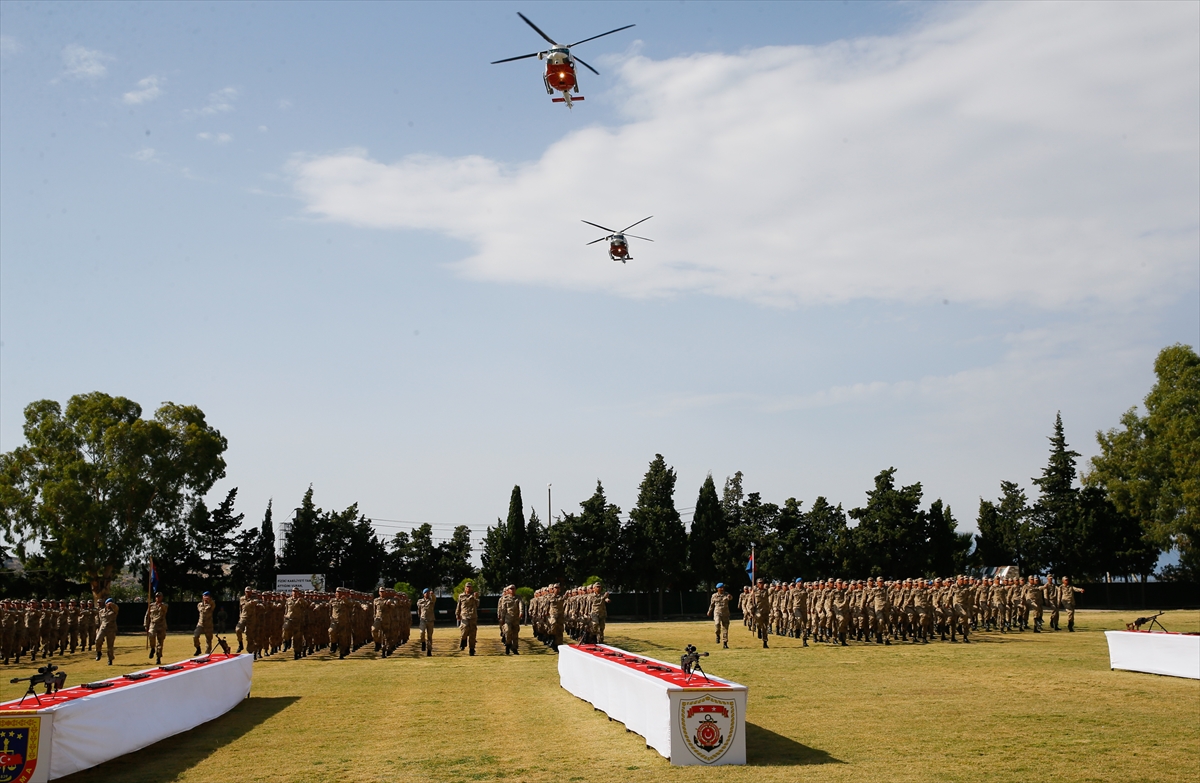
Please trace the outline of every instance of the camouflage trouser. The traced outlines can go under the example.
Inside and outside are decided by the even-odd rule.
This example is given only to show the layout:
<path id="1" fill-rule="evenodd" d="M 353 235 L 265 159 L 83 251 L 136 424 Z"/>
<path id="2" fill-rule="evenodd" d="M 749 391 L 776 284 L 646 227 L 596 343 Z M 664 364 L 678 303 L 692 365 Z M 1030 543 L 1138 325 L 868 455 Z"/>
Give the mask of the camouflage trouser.
<path id="1" fill-rule="evenodd" d="M 147 636 L 155 656 L 161 658 L 164 643 L 167 632 L 167 627 L 165 622 L 159 622 L 146 629 Z"/>
<path id="2" fill-rule="evenodd" d="M 420 635 L 422 644 L 427 645 L 427 649 L 431 650 L 434 630 L 434 623 L 433 619 L 428 621 L 422 621 L 420 628 Z"/>
<path id="3" fill-rule="evenodd" d="M 107 648 L 107 656 L 110 663 L 113 659 L 114 655 L 113 649 L 117 630 L 115 625 L 101 625 L 97 633 L 96 642 L 97 659 L 99 659 L 102 649 L 106 644 Z"/>
<path id="4" fill-rule="evenodd" d="M 515 623 L 506 623 L 502 628 L 503 637 L 506 644 L 511 647 L 515 647 L 518 641 L 520 626 L 519 622 Z"/>
<path id="5" fill-rule="evenodd" d="M 198 624 L 195 628 L 193 637 L 194 647 L 200 648 L 200 639 L 203 634 L 206 640 L 205 654 L 210 654 L 212 651 L 213 627 L 210 625 L 207 626 Z"/>
<path id="6" fill-rule="evenodd" d="M 477 620 L 463 621 L 460 627 L 460 649 L 469 646 L 470 651 L 474 651 L 476 645 L 477 629 Z"/>
<path id="7" fill-rule="evenodd" d="M 729 617 L 716 617 L 714 620 L 715 632 L 717 641 L 723 644 L 728 642 Z"/>

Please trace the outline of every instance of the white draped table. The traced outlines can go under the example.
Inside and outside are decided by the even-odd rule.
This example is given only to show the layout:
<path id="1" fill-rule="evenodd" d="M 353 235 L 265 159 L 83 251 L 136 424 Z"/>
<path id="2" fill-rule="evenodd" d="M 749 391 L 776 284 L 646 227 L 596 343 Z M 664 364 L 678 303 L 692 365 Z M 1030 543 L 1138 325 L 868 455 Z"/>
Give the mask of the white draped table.
<path id="1" fill-rule="evenodd" d="M 670 760 L 672 765 L 721 765 L 746 763 L 745 718 L 748 687 L 715 676 L 685 675 L 679 666 L 633 654 L 607 645 L 560 646 L 558 666 L 561 686 L 645 738 L 646 745 Z"/>
<path id="2" fill-rule="evenodd" d="M 1196 679 L 1200 679 L 1200 635 L 1141 631 L 1105 631 L 1110 653 L 1110 668 Z"/>
<path id="3" fill-rule="evenodd" d="M 34 697 L 0 704 L 0 780 L 16 783 L 39 783 L 60 778 L 147 746 L 218 717 L 249 696 L 252 676 L 252 655 L 213 655 L 144 671 L 146 678 L 132 679 L 123 676 L 101 681 L 112 685 L 94 689 L 76 686 L 48 696 L 39 692 L 40 705 Z"/>

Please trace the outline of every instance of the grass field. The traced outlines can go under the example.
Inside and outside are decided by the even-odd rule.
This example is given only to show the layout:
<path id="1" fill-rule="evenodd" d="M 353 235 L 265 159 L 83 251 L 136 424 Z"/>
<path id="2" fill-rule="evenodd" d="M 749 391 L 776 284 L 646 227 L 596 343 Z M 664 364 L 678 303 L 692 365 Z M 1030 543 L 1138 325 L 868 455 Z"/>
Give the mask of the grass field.
<path id="1" fill-rule="evenodd" d="M 977 634 L 974 643 L 800 648 L 794 639 L 777 639 L 764 651 L 738 623 L 731 630 L 731 650 L 713 649 L 709 623 L 610 624 L 608 642 L 650 656 L 674 661 L 689 641 L 711 651 L 706 670 L 748 685 L 747 767 L 673 768 L 637 736 L 559 688 L 555 656 L 526 639 L 520 657 L 508 659 L 492 629 L 481 629 L 480 655 L 472 659 L 452 648 L 455 630 L 439 628 L 435 658 L 418 657 L 411 649 L 386 660 L 364 650 L 341 662 L 321 656 L 299 661 L 280 655 L 255 664 L 252 697 L 221 719 L 65 780 L 118 782 L 217 781 L 718 781 L 1195 781 L 1200 763 L 1200 681 L 1109 671 L 1104 629 L 1121 628 L 1136 612 L 1080 612 L 1077 634 Z M 121 653 L 112 668 L 79 655 L 63 659 L 69 685 L 146 667 L 142 638 L 120 636 Z M 1200 612 L 1173 612 L 1161 618 L 1171 630 L 1200 631 Z M 191 653 L 190 637 L 172 635 L 167 642 L 167 659 L 180 660 Z M 30 669 L 8 666 L 3 697 L 18 698 L 21 690 L 6 679 Z"/>

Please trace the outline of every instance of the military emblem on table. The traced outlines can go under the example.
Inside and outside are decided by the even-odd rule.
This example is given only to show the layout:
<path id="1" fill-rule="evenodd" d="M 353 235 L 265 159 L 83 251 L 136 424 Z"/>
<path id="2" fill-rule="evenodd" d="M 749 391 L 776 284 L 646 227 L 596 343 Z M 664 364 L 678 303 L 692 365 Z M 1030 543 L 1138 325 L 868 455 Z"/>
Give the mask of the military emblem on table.
<path id="1" fill-rule="evenodd" d="M 696 699 L 681 699 L 680 704 L 680 719 L 682 732 L 685 743 L 692 754 L 705 763 L 711 763 L 720 759 L 731 745 L 736 728 L 736 701 L 720 699 L 710 693 Z"/>
<path id="2" fill-rule="evenodd" d="M 40 718 L 32 716 L 22 718 L 0 719 L 0 783 L 25 783 L 33 776 L 37 763 L 40 722 Z"/>

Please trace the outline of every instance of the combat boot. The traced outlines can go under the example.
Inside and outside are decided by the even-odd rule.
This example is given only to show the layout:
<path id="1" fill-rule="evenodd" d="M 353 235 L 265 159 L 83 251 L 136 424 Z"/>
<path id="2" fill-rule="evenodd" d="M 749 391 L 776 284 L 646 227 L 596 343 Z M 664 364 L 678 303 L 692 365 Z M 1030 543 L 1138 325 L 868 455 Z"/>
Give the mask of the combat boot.
<path id="1" fill-rule="evenodd" d="M 431 643 L 426 651 L 427 658 L 432 656 L 432 646 Z"/>
<path id="2" fill-rule="evenodd" d="M 151 649 L 148 655 L 148 658 L 153 658 L 155 654 L 153 649 Z"/>
<path id="3" fill-rule="evenodd" d="M 728 644 L 726 641 L 724 644 L 723 642 L 723 649 L 729 649 Z"/>
<path id="4" fill-rule="evenodd" d="M 200 656 L 201 654 L 201 649 L 198 644 L 195 647 L 195 651 L 194 655 L 196 656 Z"/>
<path id="5" fill-rule="evenodd" d="M 476 653 L 474 648 L 473 647 L 469 649 L 469 656 L 475 656 Z"/>
<path id="6" fill-rule="evenodd" d="M 422 639 L 420 646 L 421 651 L 426 651 L 426 643 L 424 639 Z"/>
<path id="7" fill-rule="evenodd" d="M 460 651 L 466 649 L 467 644 L 467 640 L 465 638 L 460 640 Z"/>

